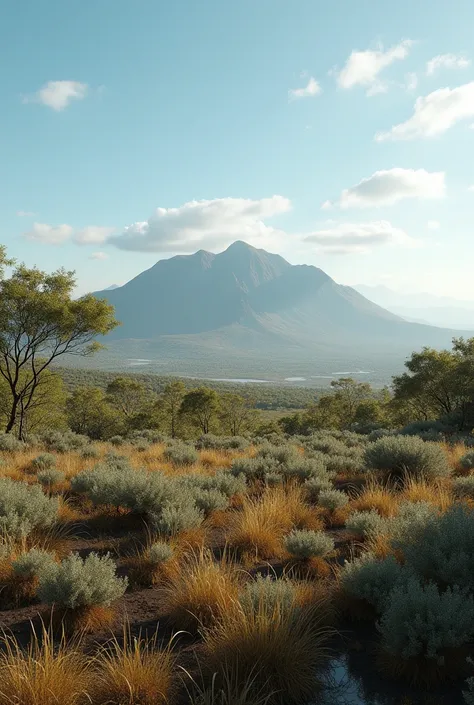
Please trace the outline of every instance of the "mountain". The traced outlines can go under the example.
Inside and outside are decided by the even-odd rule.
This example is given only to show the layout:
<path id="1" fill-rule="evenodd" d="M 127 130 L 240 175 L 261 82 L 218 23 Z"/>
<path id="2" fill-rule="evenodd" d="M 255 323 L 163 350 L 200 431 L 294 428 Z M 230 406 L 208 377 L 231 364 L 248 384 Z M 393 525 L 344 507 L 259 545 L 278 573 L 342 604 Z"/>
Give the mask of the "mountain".
<path id="1" fill-rule="evenodd" d="M 429 325 L 459 329 L 474 329 L 474 301 L 460 300 L 449 297 L 437 296 L 423 292 L 412 294 L 397 292 L 385 286 L 354 285 L 354 288 L 370 300 L 400 316 L 409 321 L 423 322 Z"/>
<path id="2" fill-rule="evenodd" d="M 160 261 L 121 287 L 94 293 L 112 303 L 122 324 L 110 334 L 106 343 L 115 365 L 119 364 L 152 364 L 172 374 L 201 374 L 222 376 L 222 369 L 248 377 L 278 369 L 294 376 L 296 367 L 315 378 L 326 375 L 326 370 L 350 370 L 356 367 L 393 370 L 394 366 L 402 367 L 404 357 L 414 349 L 427 345 L 436 347 L 449 346 L 455 331 L 410 322 L 374 303 L 353 288 L 338 284 L 318 267 L 305 265 L 292 265 L 279 256 L 237 241 L 219 255 L 201 250 L 192 255 L 178 256 Z"/>

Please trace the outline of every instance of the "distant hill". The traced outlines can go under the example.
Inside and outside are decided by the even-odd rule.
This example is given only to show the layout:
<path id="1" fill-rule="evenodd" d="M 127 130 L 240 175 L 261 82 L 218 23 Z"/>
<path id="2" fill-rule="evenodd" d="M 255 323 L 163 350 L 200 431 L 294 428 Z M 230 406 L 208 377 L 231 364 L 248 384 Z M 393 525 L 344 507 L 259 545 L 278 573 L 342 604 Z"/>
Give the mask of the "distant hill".
<path id="1" fill-rule="evenodd" d="M 437 296 L 426 293 L 401 293 L 382 285 L 375 286 L 363 285 L 354 285 L 355 289 L 372 301 L 409 321 L 416 321 L 435 326 L 458 329 L 474 329 L 474 301 L 460 300 L 451 297 Z"/>
<path id="2" fill-rule="evenodd" d="M 248 371 L 277 368 L 280 361 L 286 370 L 290 361 L 300 364 L 312 362 L 318 369 L 351 365 L 393 365 L 396 359 L 401 367 L 408 352 L 423 345 L 448 346 L 456 331 L 410 322 L 374 303 L 353 288 L 338 284 L 318 267 L 305 265 L 292 265 L 279 256 L 237 241 L 219 255 L 204 251 L 160 261 L 124 285 L 111 290 L 95 292 L 96 296 L 108 299 L 122 324 L 108 336 L 107 345 L 115 359 L 132 359 L 143 365 L 160 360 L 160 365 L 172 361 L 171 369 L 179 368 L 181 374 L 193 374 L 197 371 L 218 376 L 219 369 Z"/>

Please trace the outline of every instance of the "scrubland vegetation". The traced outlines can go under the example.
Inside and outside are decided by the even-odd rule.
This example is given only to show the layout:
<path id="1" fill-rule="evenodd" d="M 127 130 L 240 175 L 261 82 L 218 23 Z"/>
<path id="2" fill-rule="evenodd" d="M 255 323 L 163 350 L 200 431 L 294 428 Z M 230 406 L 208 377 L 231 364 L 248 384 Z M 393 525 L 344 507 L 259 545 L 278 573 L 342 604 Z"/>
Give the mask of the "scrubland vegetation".
<path id="1" fill-rule="evenodd" d="M 262 423 L 251 399 L 172 381 L 158 394 L 131 376 L 110 379 L 105 389 L 81 384 L 68 392 L 50 364 L 67 350 L 86 355 L 94 351 L 94 337 L 116 325 L 110 307 L 89 297 L 71 301 L 72 275 L 62 271 L 49 276 L 20 266 L 9 280 L 0 280 L 0 419 L 5 429 L 0 441 L 0 705 L 182 705 L 273 705 L 327 703 L 331 657 L 357 647 L 371 654 L 370 668 L 386 678 L 426 692 L 453 682 L 451 697 L 464 691 L 466 702 L 473 702 L 474 592 L 474 341 L 454 340 L 452 351 L 422 350 L 406 362 L 407 373 L 393 380 L 393 389 L 377 391 L 346 378 L 308 407 L 275 423 Z"/>

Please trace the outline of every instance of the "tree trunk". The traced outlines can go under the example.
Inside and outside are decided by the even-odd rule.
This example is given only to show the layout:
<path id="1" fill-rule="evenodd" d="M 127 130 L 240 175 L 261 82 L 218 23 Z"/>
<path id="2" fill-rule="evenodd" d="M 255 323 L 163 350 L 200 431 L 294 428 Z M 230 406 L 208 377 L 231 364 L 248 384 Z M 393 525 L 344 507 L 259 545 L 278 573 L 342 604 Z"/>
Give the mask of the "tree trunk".
<path id="1" fill-rule="evenodd" d="M 13 430 L 16 420 L 18 405 L 19 399 L 14 396 L 12 403 L 9 419 L 4 433 L 9 433 Z"/>

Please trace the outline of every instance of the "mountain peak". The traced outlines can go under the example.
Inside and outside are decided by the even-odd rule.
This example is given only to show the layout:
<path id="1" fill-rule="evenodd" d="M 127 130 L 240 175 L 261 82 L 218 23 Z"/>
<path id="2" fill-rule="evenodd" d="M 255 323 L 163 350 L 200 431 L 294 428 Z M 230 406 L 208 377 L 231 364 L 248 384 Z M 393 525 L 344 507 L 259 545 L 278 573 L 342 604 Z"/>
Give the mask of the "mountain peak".
<path id="1" fill-rule="evenodd" d="M 241 240 L 236 240 L 230 245 L 226 248 L 225 252 L 229 252 L 250 251 L 256 251 L 256 248 Z"/>

